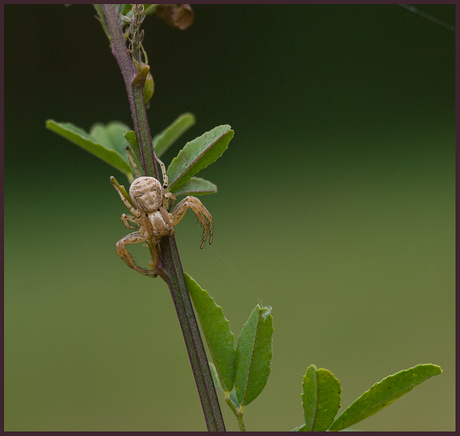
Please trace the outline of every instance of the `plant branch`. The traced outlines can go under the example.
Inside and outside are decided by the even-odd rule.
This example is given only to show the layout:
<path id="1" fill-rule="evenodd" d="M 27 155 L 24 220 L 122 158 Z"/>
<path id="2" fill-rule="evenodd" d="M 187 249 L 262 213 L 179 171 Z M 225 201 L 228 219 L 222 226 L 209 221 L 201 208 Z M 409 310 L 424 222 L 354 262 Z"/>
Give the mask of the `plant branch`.
<path id="1" fill-rule="evenodd" d="M 119 24 L 117 15 L 113 5 L 103 5 L 103 8 L 106 20 L 112 40 L 111 46 L 112 52 L 118 62 L 126 87 L 133 122 L 133 126 L 136 136 L 138 144 L 141 163 L 143 168 L 144 174 L 154 176 L 160 180 L 158 168 L 156 164 L 151 138 L 150 129 L 148 124 L 146 110 L 143 98 L 143 87 L 148 70 L 142 74 L 137 70 L 124 41 L 122 30 Z"/>
<path id="2" fill-rule="evenodd" d="M 160 275 L 168 285 L 176 310 L 182 330 L 207 425 L 208 431 L 226 431 L 205 351 L 187 288 L 174 236 L 163 238 L 160 245 L 161 249 L 161 260 Z M 135 131 L 139 147 L 140 159 L 145 175 L 152 176 L 160 180 L 159 173 L 155 158 L 143 95 L 143 88 L 146 76 L 149 70 L 144 64 L 139 65 L 134 63 L 126 46 L 118 19 L 116 11 L 113 5 L 102 5 L 110 36 L 112 51 L 120 67 L 125 82 Z"/>
<path id="3" fill-rule="evenodd" d="M 163 238 L 160 244 L 162 255 L 163 266 L 169 273 L 167 280 L 176 309 L 185 340 L 201 401 L 209 431 L 225 431 L 225 428 L 214 384 L 207 359 L 204 347 L 186 284 L 174 236 Z"/>
<path id="4" fill-rule="evenodd" d="M 232 401 L 230 397 L 230 393 L 225 393 L 225 400 L 235 415 L 237 419 L 240 430 L 241 431 L 246 431 L 243 412 L 243 407 L 237 407 Z"/>

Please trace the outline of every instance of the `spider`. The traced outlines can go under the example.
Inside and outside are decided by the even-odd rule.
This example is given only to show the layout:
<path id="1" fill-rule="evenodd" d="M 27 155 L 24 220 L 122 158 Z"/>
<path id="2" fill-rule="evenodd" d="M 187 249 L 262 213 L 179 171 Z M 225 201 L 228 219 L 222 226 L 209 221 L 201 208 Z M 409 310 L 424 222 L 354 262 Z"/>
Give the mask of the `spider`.
<path id="1" fill-rule="evenodd" d="M 168 179 L 163 162 L 155 156 L 156 160 L 160 164 L 163 180 L 163 185 L 155 178 L 140 175 L 131 153 L 127 152 L 137 176 L 129 188 L 129 197 L 113 176 L 109 179 L 125 205 L 133 215 L 121 214 L 121 220 L 127 228 L 136 229 L 136 231 L 127 235 L 118 241 L 116 245 L 116 252 L 129 267 L 147 276 L 156 277 L 160 271 L 159 244 L 162 237 L 174 234 L 176 225 L 182 220 L 188 208 L 191 208 L 204 228 L 201 245 L 203 249 L 209 230 L 209 244 L 211 244 L 213 235 L 213 217 L 198 198 L 192 196 L 188 196 L 181 200 L 170 213 L 168 210 L 170 201 L 175 202 L 176 198 L 172 193 L 167 192 L 168 184 Z M 151 250 L 153 262 L 149 263 L 151 270 L 138 266 L 126 248 L 126 244 L 133 244 L 147 242 Z"/>

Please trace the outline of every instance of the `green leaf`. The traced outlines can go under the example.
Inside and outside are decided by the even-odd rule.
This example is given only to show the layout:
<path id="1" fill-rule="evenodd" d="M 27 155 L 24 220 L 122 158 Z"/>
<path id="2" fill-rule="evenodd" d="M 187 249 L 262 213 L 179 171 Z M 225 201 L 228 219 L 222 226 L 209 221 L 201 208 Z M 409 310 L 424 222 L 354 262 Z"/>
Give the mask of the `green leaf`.
<path id="1" fill-rule="evenodd" d="M 90 128 L 89 136 L 99 143 L 103 145 L 108 149 L 114 150 L 121 154 L 122 156 L 126 156 L 126 152 L 125 148 L 128 145 L 124 137 L 125 132 L 129 131 L 131 129 L 123 123 L 117 121 L 113 121 L 105 125 L 101 123 L 96 123 Z"/>
<path id="2" fill-rule="evenodd" d="M 135 132 L 133 130 L 129 130 L 124 133 L 124 137 L 128 143 L 132 154 L 134 153 L 134 157 L 139 155 L 139 149 Z"/>
<path id="3" fill-rule="evenodd" d="M 152 139 L 153 144 L 156 155 L 159 157 L 186 131 L 195 124 L 195 116 L 190 113 L 184 113 L 178 117 L 175 121 L 164 130 Z"/>
<path id="4" fill-rule="evenodd" d="M 98 19 L 102 26 L 104 31 L 110 42 L 111 44 L 112 40 L 111 35 L 108 26 L 102 5 L 98 4 L 93 4 L 93 5 L 96 10 L 98 15 Z M 65 6 L 69 6 L 71 5 L 67 5 Z"/>
<path id="5" fill-rule="evenodd" d="M 233 388 L 229 395 L 230 399 L 235 406 L 238 407 L 238 401 L 236 395 L 236 390 L 237 389 Z"/>
<path id="6" fill-rule="evenodd" d="M 117 149 L 120 145 L 118 140 L 111 142 L 112 135 L 117 128 L 112 126 L 105 136 L 97 129 L 98 140 L 82 129 L 71 123 L 67 123 L 57 122 L 50 119 L 46 121 L 46 127 L 50 130 L 58 134 L 88 151 L 112 166 L 127 176 L 130 181 L 132 180 L 132 173 L 127 161 L 121 153 Z"/>
<path id="7" fill-rule="evenodd" d="M 221 307 L 216 304 L 214 300 L 207 291 L 202 289 L 192 277 L 185 273 L 184 275 L 188 289 L 195 307 L 212 357 L 224 392 L 230 392 L 234 384 L 236 351 L 234 347 L 233 333 L 231 331 L 229 322 L 225 317 Z"/>
<path id="8" fill-rule="evenodd" d="M 144 85 L 143 90 L 144 103 L 147 104 L 151 99 L 154 93 L 154 87 L 155 87 L 153 78 L 150 72 L 149 71 L 146 77 Z"/>
<path id="9" fill-rule="evenodd" d="M 216 388 L 223 392 L 224 391 L 220 381 L 219 376 L 217 372 L 216 368 L 213 362 L 208 362 L 209 364 L 210 369 L 214 384 Z"/>
<path id="10" fill-rule="evenodd" d="M 240 406 L 245 406 L 252 402 L 261 392 L 265 386 L 271 369 L 273 324 L 273 318 L 271 314 L 271 308 L 266 307 L 262 308 L 257 304 L 244 326 L 238 340 L 236 365 L 235 384 L 237 400 Z"/>
<path id="11" fill-rule="evenodd" d="M 308 431 L 307 428 L 307 427 L 304 423 L 304 425 L 299 426 L 291 430 L 291 431 L 295 432 L 304 431 Z"/>
<path id="12" fill-rule="evenodd" d="M 185 195 L 201 195 L 208 194 L 217 193 L 217 186 L 211 182 L 201 178 L 196 177 L 192 177 L 189 181 L 184 184 L 174 193 L 176 196 Z"/>
<path id="13" fill-rule="evenodd" d="M 137 167 L 139 172 L 142 174 L 143 172 L 142 166 L 139 159 L 139 149 L 135 132 L 131 130 L 125 132 L 124 137 L 128 143 L 131 154 Z M 134 168 L 133 169 L 133 174 L 136 174 Z"/>
<path id="14" fill-rule="evenodd" d="M 167 171 L 169 182 L 169 190 L 174 193 L 192 177 L 201 170 L 217 160 L 227 148 L 229 142 L 232 138 L 234 134 L 229 125 L 223 125 L 215 128 L 190 142 L 188 142 L 172 162 Z"/>
<path id="15" fill-rule="evenodd" d="M 431 364 L 421 364 L 412 368 L 401 371 L 393 375 L 387 377 L 372 386 L 369 390 L 365 392 L 346 409 L 330 426 L 329 431 L 338 431 L 346 428 L 374 414 L 405 394 L 424 381 L 443 372 L 439 366 Z"/>
<path id="16" fill-rule="evenodd" d="M 144 5 L 145 9 L 144 11 L 144 15 L 147 15 L 152 14 L 156 11 L 158 4 L 147 4 L 149 5 Z"/>
<path id="17" fill-rule="evenodd" d="M 306 429 L 301 431 L 326 431 L 333 421 L 340 407 L 341 393 L 341 387 L 339 382 L 331 372 L 326 369 L 317 369 L 315 365 L 310 365 L 307 369 L 305 376 L 303 378 L 303 384 L 302 403 L 305 417 Z"/>
<path id="18" fill-rule="evenodd" d="M 177 118 L 173 123 L 152 139 L 152 143 L 157 157 L 159 157 L 186 131 L 195 124 L 195 116 L 190 113 L 184 113 Z M 136 136 L 134 131 L 127 131 L 124 135 L 130 146 L 132 152 L 136 157 L 139 156 L 139 150 Z M 138 160 L 136 163 L 140 169 L 140 166 Z"/>

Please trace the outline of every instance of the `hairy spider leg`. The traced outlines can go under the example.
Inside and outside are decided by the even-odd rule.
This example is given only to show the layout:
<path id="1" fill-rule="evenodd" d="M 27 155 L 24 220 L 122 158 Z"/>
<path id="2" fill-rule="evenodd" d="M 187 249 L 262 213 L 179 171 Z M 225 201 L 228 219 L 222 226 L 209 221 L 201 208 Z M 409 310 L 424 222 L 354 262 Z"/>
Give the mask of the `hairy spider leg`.
<path id="1" fill-rule="evenodd" d="M 126 147 L 127 154 L 136 173 L 136 176 L 139 177 L 141 176 L 140 172 L 138 170 L 137 166 L 134 161 L 133 157 L 129 149 L 129 147 Z"/>
<path id="2" fill-rule="evenodd" d="M 145 275 L 152 277 L 157 277 L 156 269 L 159 265 L 158 254 L 157 250 L 154 251 L 156 257 L 154 261 L 155 269 L 150 271 L 137 265 L 125 246 L 127 244 L 134 244 L 148 241 L 149 237 L 141 235 L 140 232 L 134 232 L 127 235 L 117 242 L 116 247 L 116 251 L 126 265 Z M 138 219 L 142 214 L 130 204 L 118 187 L 114 182 L 115 178 L 111 177 L 111 182 L 118 193 L 122 201 L 125 205 L 134 215 L 130 215 L 122 214 L 121 219 L 125 227 L 135 229 L 140 228 L 130 225 L 129 222 L 138 224 Z"/>
<path id="3" fill-rule="evenodd" d="M 154 274 L 157 275 L 156 273 L 159 269 L 160 265 L 160 251 L 159 246 L 160 245 L 152 243 L 154 244 L 149 244 L 149 248 L 153 246 L 153 254 L 151 250 L 151 254 L 153 257 L 153 261 L 150 261 L 149 264 L 153 270 Z"/>
<path id="4" fill-rule="evenodd" d="M 141 214 L 138 210 L 133 207 L 125 197 L 118 187 L 114 182 L 115 178 L 111 176 L 110 180 L 112 184 L 118 193 L 122 201 L 125 205 L 136 218 L 140 218 Z"/>
<path id="5" fill-rule="evenodd" d="M 159 164 L 161 169 L 163 180 L 163 188 L 167 190 L 168 184 L 168 179 L 166 169 L 164 163 L 158 158 L 156 154 L 155 153 L 155 158 L 156 160 Z M 138 177 L 142 176 L 138 170 L 137 166 L 134 161 L 133 157 L 128 147 L 126 147 L 127 154 L 136 173 L 137 177 Z"/>
<path id="6" fill-rule="evenodd" d="M 125 227 L 133 229 L 139 229 L 140 227 L 138 224 L 138 220 L 136 217 L 129 215 L 123 213 L 121 216 L 121 219 Z M 131 222 L 136 224 L 136 227 L 128 223 Z"/>
<path id="7" fill-rule="evenodd" d="M 167 211 L 169 208 L 169 203 L 171 199 L 172 201 L 171 207 L 173 206 L 176 200 L 176 196 L 173 194 L 169 192 L 167 192 L 164 194 L 163 201 L 163 209 L 164 207 Z"/>
<path id="8" fill-rule="evenodd" d="M 213 232 L 213 220 L 212 216 L 198 198 L 192 196 L 188 196 L 177 204 L 172 213 L 173 217 L 173 226 L 175 227 L 183 218 L 188 208 L 191 208 L 203 226 L 204 230 L 202 240 L 200 247 L 202 249 L 205 244 L 208 230 L 209 230 L 209 244 L 213 243 L 212 242 Z"/>
<path id="9" fill-rule="evenodd" d="M 116 251 L 117 253 L 125 263 L 129 267 L 143 274 L 152 277 L 157 277 L 156 269 L 153 271 L 148 270 L 137 265 L 128 251 L 126 247 L 127 244 L 135 244 L 144 242 L 148 241 L 149 237 L 141 235 L 139 232 L 134 232 L 127 235 L 118 241 L 116 245 Z M 156 258 L 154 263 L 157 269 L 157 262 Z"/>
<path id="10" fill-rule="evenodd" d="M 166 189 L 167 189 L 169 183 L 168 180 L 167 174 L 164 163 L 155 155 L 155 158 L 159 164 L 161 169 L 163 180 L 163 188 Z"/>

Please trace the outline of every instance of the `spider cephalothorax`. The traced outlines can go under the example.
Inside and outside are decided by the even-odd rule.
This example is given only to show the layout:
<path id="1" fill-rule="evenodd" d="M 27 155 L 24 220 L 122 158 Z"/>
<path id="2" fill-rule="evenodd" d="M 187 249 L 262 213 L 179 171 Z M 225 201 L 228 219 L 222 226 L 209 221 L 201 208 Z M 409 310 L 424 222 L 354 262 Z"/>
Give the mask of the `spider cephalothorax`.
<path id="1" fill-rule="evenodd" d="M 212 243 L 213 229 L 213 221 L 212 216 L 198 198 L 191 196 L 187 196 L 176 205 L 172 212 L 168 212 L 170 199 L 175 202 L 176 198 L 172 193 L 167 192 L 168 182 L 164 164 L 157 158 L 161 168 L 163 179 L 163 186 L 155 177 L 140 176 L 136 166 L 132 160 L 133 166 L 138 177 L 134 180 L 129 189 L 130 201 L 123 193 L 120 186 L 114 177 L 110 178 L 111 182 L 125 205 L 133 215 L 122 214 L 121 219 L 125 226 L 137 230 L 120 239 L 116 245 L 116 252 L 128 266 L 143 274 L 153 277 L 158 276 L 159 260 L 159 244 L 162 237 L 173 234 L 176 226 L 183 218 L 187 209 L 191 208 L 203 226 L 204 230 L 201 246 L 203 248 L 209 230 L 209 243 Z M 126 244 L 133 244 L 147 242 L 152 249 L 153 265 L 153 270 L 146 269 L 138 266 L 126 248 Z"/>

